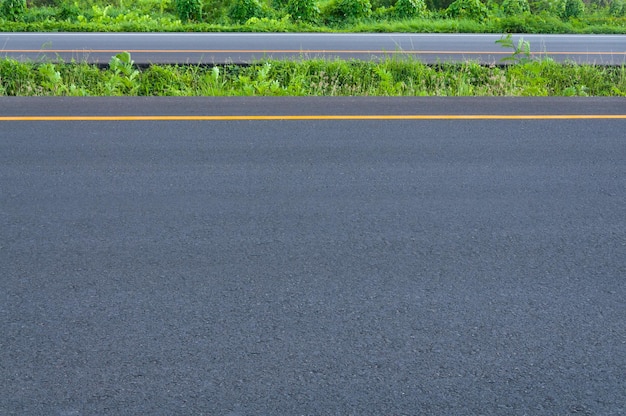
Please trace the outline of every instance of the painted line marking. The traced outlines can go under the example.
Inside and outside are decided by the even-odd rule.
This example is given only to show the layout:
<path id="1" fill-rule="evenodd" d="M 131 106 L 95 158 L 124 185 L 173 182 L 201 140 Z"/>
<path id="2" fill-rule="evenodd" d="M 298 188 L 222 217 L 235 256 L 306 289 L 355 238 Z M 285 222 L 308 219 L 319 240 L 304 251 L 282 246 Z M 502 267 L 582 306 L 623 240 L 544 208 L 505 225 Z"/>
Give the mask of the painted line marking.
<path id="1" fill-rule="evenodd" d="M 439 115 L 166 115 L 122 116 L 0 116 L 0 121 L 265 121 L 288 120 L 418 120 L 595 120 L 626 120 L 626 114 L 610 115 L 573 114 L 555 115 L 499 115 L 495 114 L 481 115 L 444 115 Z"/>

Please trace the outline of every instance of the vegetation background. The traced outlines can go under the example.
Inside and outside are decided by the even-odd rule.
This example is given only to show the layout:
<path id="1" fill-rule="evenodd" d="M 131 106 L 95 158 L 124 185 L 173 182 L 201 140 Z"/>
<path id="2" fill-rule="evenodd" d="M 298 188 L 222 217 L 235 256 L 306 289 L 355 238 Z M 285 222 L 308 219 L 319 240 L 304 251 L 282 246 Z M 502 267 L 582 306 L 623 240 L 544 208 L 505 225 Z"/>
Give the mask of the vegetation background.
<path id="1" fill-rule="evenodd" d="M 496 33 L 626 33 L 626 0 L 218 0 L 0 0 L 0 30 L 5 31 L 267 31 L 275 32 L 302 31 L 397 32 L 471 32 Z"/>
<path id="2" fill-rule="evenodd" d="M 506 66 L 482 66 L 476 63 L 428 65 L 415 61 L 390 60 L 382 62 L 305 61 L 297 62 L 265 61 L 249 66 L 152 66 L 141 69 L 136 67 L 129 53 L 117 54 L 104 68 L 83 63 L 20 62 L 10 59 L 0 60 L 0 96 L 5 95 L 436 95 L 441 96 L 476 95 L 491 96 L 514 95 L 539 96 L 560 95 L 626 96 L 626 66 L 606 67 L 555 63 L 549 59 L 535 60 L 526 54 L 522 44 L 516 47 L 504 36 L 501 45 L 512 49 Z M 378 32 L 585 33 L 626 33 L 626 5 L 622 0 L 135 0 L 0 0 L 0 31 L 163 31 Z"/>

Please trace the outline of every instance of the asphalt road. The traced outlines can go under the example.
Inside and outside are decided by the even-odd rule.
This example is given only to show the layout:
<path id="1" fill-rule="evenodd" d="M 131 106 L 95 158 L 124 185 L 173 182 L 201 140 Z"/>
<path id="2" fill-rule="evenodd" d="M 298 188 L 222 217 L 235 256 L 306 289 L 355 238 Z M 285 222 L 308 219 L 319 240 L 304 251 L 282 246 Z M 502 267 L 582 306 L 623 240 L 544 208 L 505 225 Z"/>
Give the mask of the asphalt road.
<path id="1" fill-rule="evenodd" d="M 490 34 L 355 34 L 283 33 L 0 33 L 0 55 L 20 60 L 36 61 L 41 60 L 85 61 L 106 64 L 114 54 L 128 50 L 137 64 L 166 63 L 198 63 L 213 64 L 254 62 L 266 58 L 285 59 L 332 58 L 373 60 L 392 58 L 403 58 L 416 59 L 426 63 L 462 61 L 471 60 L 488 64 L 498 63 L 513 52 L 495 43 L 503 36 Z M 626 61 L 626 35 L 522 35 L 530 42 L 532 57 L 549 57 L 557 61 L 569 61 L 605 65 L 623 65 Z M 521 36 L 515 35 L 514 40 L 516 45 Z"/>
<path id="2" fill-rule="evenodd" d="M 427 99 L 16 99 L 0 99 L 0 212 L 0 415 L 477 415 L 624 415 L 626 404 L 626 119 L 576 119 L 574 115 L 626 115 L 625 100 Z M 379 119 L 100 121 L 7 121 L 6 116 L 157 115 L 413 114 L 466 115 L 569 114 L 565 119 Z"/>

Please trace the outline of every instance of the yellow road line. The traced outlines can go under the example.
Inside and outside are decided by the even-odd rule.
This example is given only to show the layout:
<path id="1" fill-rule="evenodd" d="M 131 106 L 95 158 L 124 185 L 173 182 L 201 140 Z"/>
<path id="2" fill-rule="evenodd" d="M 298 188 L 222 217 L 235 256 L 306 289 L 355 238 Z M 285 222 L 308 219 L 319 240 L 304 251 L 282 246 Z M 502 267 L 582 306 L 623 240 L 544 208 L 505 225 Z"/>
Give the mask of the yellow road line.
<path id="1" fill-rule="evenodd" d="M 147 115 L 125 116 L 0 116 L 0 121 L 260 121 L 289 120 L 571 120 L 610 119 L 626 120 L 626 114 L 609 115 L 577 114 L 549 115 L 501 115 L 493 114 L 479 115 L 449 115 L 442 114 L 438 115 Z"/>

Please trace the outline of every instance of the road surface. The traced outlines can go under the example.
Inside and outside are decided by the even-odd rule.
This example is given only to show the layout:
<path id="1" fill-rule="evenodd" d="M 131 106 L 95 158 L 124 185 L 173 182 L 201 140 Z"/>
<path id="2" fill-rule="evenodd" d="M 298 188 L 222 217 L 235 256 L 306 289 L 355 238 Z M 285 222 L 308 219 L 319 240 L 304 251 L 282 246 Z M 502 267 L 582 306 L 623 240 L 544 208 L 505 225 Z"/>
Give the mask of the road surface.
<path id="1" fill-rule="evenodd" d="M 369 60 L 392 59 L 415 59 L 425 63 L 454 62 L 471 60 L 487 64 L 501 63 L 503 58 L 511 56 L 513 50 L 504 48 L 495 42 L 503 36 L 490 34 L 361 34 L 277 33 L 0 33 L 0 55 L 20 60 L 37 61 L 43 60 L 84 61 L 106 64 L 113 55 L 123 51 L 131 52 L 133 58 L 137 64 L 168 63 L 174 64 L 197 63 L 209 64 L 250 63 L 266 58 L 283 59 L 337 58 Z M 604 65 L 623 65 L 626 61 L 626 35 L 522 35 L 523 39 L 530 42 L 532 57 L 539 58 L 549 57 L 560 62 L 568 61 Z M 516 35 L 513 39 L 516 46 L 520 36 Z"/>
<path id="2" fill-rule="evenodd" d="M 607 99 L 265 99 L 14 98 L 0 100 L 0 364 L 0 413 L 4 415 L 117 415 L 121 414 L 294 415 L 503 415 L 623 415 L 626 411 L 626 113 L 623 100 Z M 121 119 L 120 114 L 145 118 Z"/>

